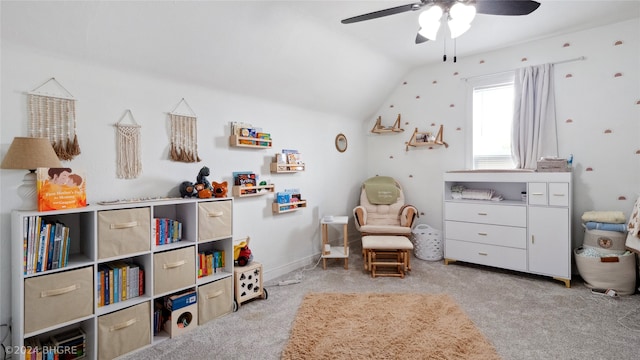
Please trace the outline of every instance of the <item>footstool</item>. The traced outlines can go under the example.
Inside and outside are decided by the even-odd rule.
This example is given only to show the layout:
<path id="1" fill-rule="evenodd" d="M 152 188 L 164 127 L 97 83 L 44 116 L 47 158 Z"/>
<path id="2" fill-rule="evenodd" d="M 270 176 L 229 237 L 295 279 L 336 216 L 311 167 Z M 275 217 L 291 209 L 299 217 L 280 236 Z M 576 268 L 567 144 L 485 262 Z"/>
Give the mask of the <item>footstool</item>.
<path id="1" fill-rule="evenodd" d="M 372 277 L 381 276 L 394 276 L 404 278 L 405 272 L 410 270 L 410 255 L 409 251 L 413 249 L 413 245 L 407 237 L 403 236 L 387 236 L 383 235 L 375 236 L 370 235 L 362 237 L 362 246 L 364 258 L 364 269 L 370 271 Z M 388 270 L 392 270 L 389 272 L 384 272 L 380 271 L 379 267 Z"/>

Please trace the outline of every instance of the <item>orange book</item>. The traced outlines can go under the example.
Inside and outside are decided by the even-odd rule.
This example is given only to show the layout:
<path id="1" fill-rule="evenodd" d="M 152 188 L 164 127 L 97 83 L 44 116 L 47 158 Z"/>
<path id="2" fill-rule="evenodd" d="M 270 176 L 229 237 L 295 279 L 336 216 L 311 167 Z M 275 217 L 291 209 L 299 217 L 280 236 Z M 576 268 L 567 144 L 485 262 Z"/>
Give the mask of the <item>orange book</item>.
<path id="1" fill-rule="evenodd" d="M 70 168 L 37 168 L 37 177 L 38 211 L 44 211 L 75 208 L 86 207 L 86 183 L 84 175 L 81 172 L 75 171 Z"/>

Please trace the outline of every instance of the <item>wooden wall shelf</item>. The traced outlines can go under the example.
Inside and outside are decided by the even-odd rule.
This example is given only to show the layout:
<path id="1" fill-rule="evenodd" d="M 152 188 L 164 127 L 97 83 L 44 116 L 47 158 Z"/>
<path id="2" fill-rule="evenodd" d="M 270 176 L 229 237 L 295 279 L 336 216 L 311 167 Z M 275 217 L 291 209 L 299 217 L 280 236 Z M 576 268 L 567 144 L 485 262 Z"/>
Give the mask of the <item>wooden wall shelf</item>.
<path id="1" fill-rule="evenodd" d="M 230 135 L 230 145 L 234 147 L 239 147 L 258 148 L 263 149 L 272 148 L 272 139 L 263 139 L 251 137 L 245 137 L 234 135 Z"/>
<path id="2" fill-rule="evenodd" d="M 305 164 L 296 164 L 280 163 L 272 162 L 270 165 L 270 169 L 271 173 L 293 173 L 305 171 Z"/>
<path id="3" fill-rule="evenodd" d="M 410 147 L 427 147 L 432 148 L 438 146 L 438 147 L 443 145 L 448 149 L 448 144 L 443 141 L 443 125 L 440 125 L 439 130 L 437 134 L 433 140 L 426 140 L 433 136 L 431 132 L 419 132 L 416 127 L 411 138 L 406 144 L 406 151 L 408 151 Z"/>
<path id="4" fill-rule="evenodd" d="M 233 185 L 232 192 L 234 197 L 244 197 L 259 196 L 274 192 L 275 186 L 273 183 L 268 185 L 248 186 L 243 186 Z"/>
<path id="5" fill-rule="evenodd" d="M 296 211 L 307 206 L 307 204 L 306 200 L 300 200 L 300 201 L 288 203 L 273 203 L 272 205 L 272 209 L 274 214 L 285 213 L 289 212 Z"/>
<path id="6" fill-rule="evenodd" d="M 397 133 L 402 132 L 405 130 L 401 128 L 400 122 L 401 118 L 401 114 L 398 114 L 397 120 L 395 122 L 392 126 L 388 127 L 381 125 L 381 116 L 378 117 L 374 126 L 371 130 L 372 133 L 380 134 L 387 133 Z"/>

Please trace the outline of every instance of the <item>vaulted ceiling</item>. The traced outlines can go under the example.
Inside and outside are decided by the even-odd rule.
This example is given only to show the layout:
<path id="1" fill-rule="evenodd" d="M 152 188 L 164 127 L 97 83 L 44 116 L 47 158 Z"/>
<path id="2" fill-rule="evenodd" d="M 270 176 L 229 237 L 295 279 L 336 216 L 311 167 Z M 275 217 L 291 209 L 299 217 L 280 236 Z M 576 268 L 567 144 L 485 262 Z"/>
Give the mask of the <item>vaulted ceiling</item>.
<path id="1" fill-rule="evenodd" d="M 78 60 L 172 79 L 272 100 L 320 111 L 340 114 L 360 120 L 372 113 L 406 73 L 417 67 L 441 61 L 444 42 L 440 40 L 418 45 L 414 44 L 419 10 L 353 24 L 341 24 L 340 19 L 413 2 L 409 0 L 390 1 L 111 1 L 1 1 L 1 7 L 2 41 L 42 49 Z M 541 7 L 528 16 L 507 16 L 477 15 L 471 29 L 457 40 L 457 57 L 498 49 L 515 44 L 633 18 L 640 17 L 640 1 L 619 1 L 539 0 Z"/>

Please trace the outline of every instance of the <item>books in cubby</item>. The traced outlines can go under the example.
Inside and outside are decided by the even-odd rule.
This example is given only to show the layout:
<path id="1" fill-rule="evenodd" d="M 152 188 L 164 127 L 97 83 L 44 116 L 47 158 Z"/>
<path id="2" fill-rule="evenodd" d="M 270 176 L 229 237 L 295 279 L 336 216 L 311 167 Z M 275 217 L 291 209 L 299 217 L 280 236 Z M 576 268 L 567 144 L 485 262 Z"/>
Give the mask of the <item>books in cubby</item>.
<path id="1" fill-rule="evenodd" d="M 84 175 L 81 171 L 73 170 L 70 168 L 39 168 L 36 170 L 37 182 L 36 181 L 38 211 L 45 211 L 86 207 L 86 184 Z"/>
<path id="2" fill-rule="evenodd" d="M 37 360 L 73 360 L 85 358 L 86 352 L 86 333 L 80 328 L 76 328 L 51 336 L 48 340 L 43 340 L 37 337 L 30 338 L 25 340 L 25 359 Z"/>
<path id="3" fill-rule="evenodd" d="M 180 241 L 182 238 L 182 223 L 176 220 L 171 219 L 167 218 L 154 218 L 152 234 L 153 234 L 155 241 L 155 245 L 162 245 L 174 243 Z"/>
<path id="4" fill-rule="evenodd" d="M 198 254 L 198 278 L 203 277 L 211 275 L 217 273 L 219 268 L 220 269 L 225 267 L 225 250 L 211 250 L 209 251 L 200 251 Z"/>
<path id="5" fill-rule="evenodd" d="M 23 245 L 24 251 L 23 262 L 24 274 L 27 275 L 49 270 L 61 268 L 67 266 L 68 262 L 70 247 L 70 241 L 69 228 L 62 223 L 54 220 L 50 221 L 39 216 L 27 216 L 23 218 Z"/>
<path id="6" fill-rule="evenodd" d="M 137 264 L 119 261 L 98 265 L 97 288 L 98 307 L 104 306 L 122 301 L 140 296 L 144 294 L 144 272 L 143 267 Z"/>

